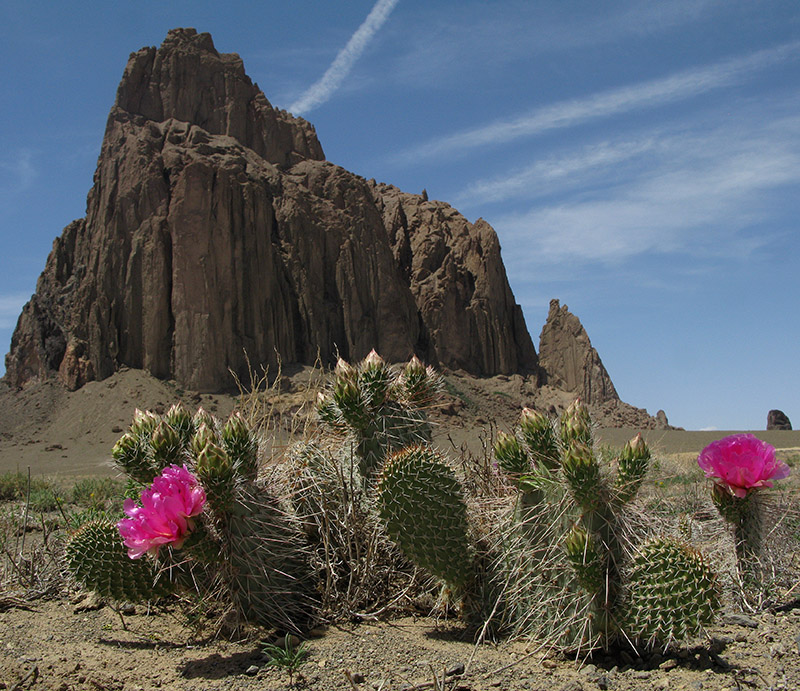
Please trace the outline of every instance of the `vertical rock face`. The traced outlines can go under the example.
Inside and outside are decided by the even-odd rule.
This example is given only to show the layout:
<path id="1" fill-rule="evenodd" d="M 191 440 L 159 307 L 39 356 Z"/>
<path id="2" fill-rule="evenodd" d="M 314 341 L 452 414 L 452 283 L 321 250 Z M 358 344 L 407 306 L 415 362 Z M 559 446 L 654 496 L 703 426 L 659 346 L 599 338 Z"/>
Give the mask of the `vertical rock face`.
<path id="1" fill-rule="evenodd" d="M 160 48 L 144 48 L 131 56 L 111 109 L 85 218 L 71 223 L 55 241 L 35 294 L 22 311 L 6 361 L 7 381 L 18 388 L 33 378 L 59 377 L 70 389 L 108 376 L 121 366 L 137 367 L 195 390 L 216 391 L 232 387 L 231 371 L 244 375 L 248 363 L 302 362 L 363 357 L 374 347 L 389 360 L 405 360 L 415 353 L 431 363 L 483 375 L 537 371 L 537 357 L 520 310 L 508 285 L 496 233 L 482 220 L 473 225 L 448 205 L 365 180 L 326 161 L 312 125 L 272 106 L 245 73 L 240 57 L 217 53 L 210 36 L 187 29 L 171 30 Z"/>
<path id="2" fill-rule="evenodd" d="M 619 400 L 616 390 L 597 352 L 592 346 L 587 333 L 578 318 L 569 311 L 566 305 L 561 307 L 558 300 L 551 300 L 548 317 L 540 335 L 539 354 L 539 362 L 545 383 L 578 394 L 587 404 L 600 404 L 607 401 Z"/>

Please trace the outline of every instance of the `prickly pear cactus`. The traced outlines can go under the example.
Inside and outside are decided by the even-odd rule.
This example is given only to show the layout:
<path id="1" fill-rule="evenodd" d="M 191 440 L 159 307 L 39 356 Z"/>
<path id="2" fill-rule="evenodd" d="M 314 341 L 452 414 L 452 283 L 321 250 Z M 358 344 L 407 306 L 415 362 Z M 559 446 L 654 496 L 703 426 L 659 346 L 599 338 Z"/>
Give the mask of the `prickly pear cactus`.
<path id="1" fill-rule="evenodd" d="M 473 548 L 470 541 L 466 506 L 461 486 L 452 470 L 428 447 L 411 447 L 395 454 L 387 460 L 380 477 L 377 489 L 378 509 L 388 534 L 408 558 L 445 582 L 454 589 L 465 588 L 473 577 Z"/>
<path id="2" fill-rule="evenodd" d="M 655 538 L 642 545 L 635 555 L 630 566 L 625 617 L 625 629 L 629 636 L 648 642 L 667 643 L 700 633 L 706 625 L 710 624 L 720 604 L 720 588 L 716 578 L 700 554 L 687 546 L 671 540 Z"/>
<path id="3" fill-rule="evenodd" d="M 140 602 L 154 600 L 172 593 L 175 588 L 165 573 L 161 573 L 150 560 L 132 560 L 128 557 L 117 527 L 109 521 L 98 520 L 85 523 L 70 537 L 65 552 L 67 567 L 80 584 L 104 597 L 121 602 Z"/>
<path id="4" fill-rule="evenodd" d="M 359 459 L 359 469 L 364 480 L 373 477 L 389 454 L 410 445 L 430 442 L 431 433 L 424 410 L 433 402 L 441 389 L 441 380 L 432 368 L 426 367 L 415 357 L 401 371 L 391 367 L 373 351 L 360 364 L 353 366 L 340 359 L 334 371 L 334 379 L 329 391 L 320 395 L 317 406 L 320 419 L 334 432 L 347 435 L 352 439 L 355 452 Z"/>

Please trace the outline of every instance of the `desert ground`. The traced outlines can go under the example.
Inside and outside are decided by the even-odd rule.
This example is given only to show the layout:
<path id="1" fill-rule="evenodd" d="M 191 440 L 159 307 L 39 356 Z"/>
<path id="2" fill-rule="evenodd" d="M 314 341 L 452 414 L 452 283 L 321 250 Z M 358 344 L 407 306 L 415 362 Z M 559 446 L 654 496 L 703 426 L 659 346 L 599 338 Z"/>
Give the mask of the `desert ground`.
<path id="1" fill-rule="evenodd" d="M 627 648 L 577 657 L 556 653 L 524 640 L 475 643 L 476 634 L 457 619 L 421 609 L 364 615 L 318 628 L 307 640 L 308 656 L 292 677 L 283 666 L 271 665 L 263 645 L 275 639 L 273 631 L 250 632 L 250 636 L 232 641 L 186 618 L 175 605 L 150 610 L 142 606 L 128 608 L 123 615 L 78 588 L 65 575 L 56 557 L 69 529 L 57 514 L 38 516 L 30 510 L 22 525 L 26 502 L 20 498 L 1 502 L 3 567 L 0 585 L 0 689 L 112 689 L 120 691 L 159 689 L 460 689 L 466 691 L 497 689 L 547 689 L 553 691 L 667 689 L 800 689 L 800 581 L 787 584 L 759 608 L 740 607 L 730 600 L 705 635 L 663 650 L 645 652 Z M 70 393 L 51 383 L 38 384 L 21 393 L 0 389 L 0 475 L 22 473 L 66 488 L 84 478 L 112 478 L 118 473 L 109 462 L 111 448 L 127 427 L 136 408 L 164 411 L 177 399 L 225 418 L 236 406 L 260 418 L 271 442 L 264 446 L 264 463 L 277 463 L 292 436 L 309 432 L 303 416 L 323 379 L 318 369 L 305 368 L 283 373 L 258 400 L 246 391 L 229 395 L 194 394 L 130 369 Z M 561 393 L 537 390 L 522 378 L 506 377 L 478 380 L 456 373 L 449 377 L 444 405 L 432 412 L 437 447 L 450 457 L 487 455 L 497 432 L 510 429 L 522 405 L 565 405 Z M 700 448 L 729 433 L 643 429 L 657 459 L 646 487 L 654 501 L 672 502 L 703 531 L 712 521 L 706 483 L 694 462 Z M 796 467 L 800 462 L 800 432 L 756 432 Z M 795 474 L 782 490 L 784 517 L 797 518 L 799 481 Z M 601 427 L 596 430 L 600 443 L 618 447 L 639 430 Z M 703 538 L 712 552 L 721 532 L 712 530 Z M 785 555 L 800 574 L 800 554 Z"/>

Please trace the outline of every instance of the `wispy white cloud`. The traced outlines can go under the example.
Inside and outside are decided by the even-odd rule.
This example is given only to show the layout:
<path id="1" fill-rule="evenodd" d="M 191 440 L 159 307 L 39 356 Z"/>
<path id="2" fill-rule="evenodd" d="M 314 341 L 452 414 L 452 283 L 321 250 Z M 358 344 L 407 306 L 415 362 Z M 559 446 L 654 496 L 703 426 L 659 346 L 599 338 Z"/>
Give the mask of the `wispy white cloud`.
<path id="1" fill-rule="evenodd" d="M 0 295 L 0 329 L 10 329 L 14 328 L 24 305 L 31 298 L 30 294 L 25 294 L 19 293 L 17 294 Z"/>
<path id="2" fill-rule="evenodd" d="M 403 27 L 401 48 L 395 67 L 395 78 L 410 87 L 452 88 L 453 84 L 472 77 L 476 71 L 490 70 L 494 72 L 506 65 L 546 54 L 558 55 L 566 52 L 661 34 L 707 17 L 717 8 L 726 6 L 724 0 L 661 0 L 657 3 L 599 3 L 585 6 L 579 13 L 567 3 L 533 3 L 528 0 L 507 0 L 502 3 L 471 2 L 462 0 L 456 13 L 448 3 L 431 3 L 413 14 L 413 26 Z"/>
<path id="3" fill-rule="evenodd" d="M 9 154 L 0 159 L 0 173 L 5 182 L 4 186 L 7 193 L 12 192 L 16 194 L 29 188 L 36 178 L 37 172 L 33 162 L 33 154 L 30 150 L 22 149 Z"/>
<path id="4" fill-rule="evenodd" d="M 658 155 L 650 161 L 650 167 L 588 192 L 582 183 L 570 189 L 571 180 L 565 180 L 559 192 L 560 201 L 490 219 L 500 235 L 509 266 L 514 267 L 563 263 L 579 264 L 620 262 L 642 254 L 691 253 L 694 257 L 747 256 L 773 239 L 767 232 L 753 233 L 753 226 L 773 216 L 771 194 L 783 187 L 800 185 L 800 118 L 794 117 L 752 127 L 746 131 L 723 128 L 711 133 L 676 136 L 660 141 Z M 611 160 L 636 150 L 636 143 L 627 149 L 622 142 L 615 153 L 612 146 L 603 153 Z M 592 165 L 591 157 L 568 153 L 563 168 L 575 167 L 582 160 Z"/>
<path id="5" fill-rule="evenodd" d="M 351 37 L 347 44 L 338 54 L 321 78 L 316 82 L 296 101 L 289 106 L 289 110 L 296 114 L 303 114 L 312 110 L 328 100 L 340 86 L 375 35 L 386 21 L 399 0 L 378 0 L 365 20 Z"/>
<path id="6" fill-rule="evenodd" d="M 574 189 L 579 183 L 603 173 L 613 167 L 618 175 L 621 166 L 660 149 L 663 145 L 655 133 L 650 133 L 638 140 L 606 141 L 589 145 L 577 151 L 545 157 L 528 166 L 494 178 L 479 180 L 469 185 L 455 197 L 456 204 L 468 208 L 481 204 L 500 202 L 510 199 L 541 197 L 562 190 L 566 186 Z"/>
<path id="7" fill-rule="evenodd" d="M 463 153 L 474 148 L 504 144 L 525 137 L 535 136 L 552 130 L 572 127 L 599 119 L 682 100 L 741 82 L 769 67 L 800 57 L 800 40 L 740 57 L 721 61 L 706 67 L 682 71 L 667 77 L 605 91 L 583 98 L 555 103 L 514 118 L 501 120 L 479 127 L 466 130 L 416 146 L 396 157 L 402 162 L 410 162 Z"/>

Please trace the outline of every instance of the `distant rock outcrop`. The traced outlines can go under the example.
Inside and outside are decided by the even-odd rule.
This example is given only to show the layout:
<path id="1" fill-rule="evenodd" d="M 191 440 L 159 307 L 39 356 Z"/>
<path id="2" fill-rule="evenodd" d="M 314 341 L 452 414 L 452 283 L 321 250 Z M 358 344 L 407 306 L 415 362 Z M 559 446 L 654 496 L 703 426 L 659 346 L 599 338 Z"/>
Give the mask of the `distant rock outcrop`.
<path id="1" fill-rule="evenodd" d="M 592 346 L 587 333 L 578 318 L 569 311 L 566 305 L 560 306 L 559 300 L 555 299 L 550 302 L 549 315 L 540 335 L 539 352 L 539 362 L 544 382 L 558 388 L 574 393 L 579 396 L 588 404 L 601 404 L 608 401 L 618 401 L 619 397 L 611 380 L 597 352 Z"/>
<path id="2" fill-rule="evenodd" d="M 171 30 L 160 48 L 145 48 L 131 55 L 111 110 L 85 218 L 72 222 L 55 241 L 33 298 L 23 309 L 6 360 L 7 380 L 13 387 L 55 375 L 72 390 L 127 365 L 202 392 L 231 388 L 230 370 L 245 375 L 248 362 L 275 365 L 277 353 L 286 362 L 361 358 L 374 348 L 389 360 L 405 360 L 415 353 L 429 363 L 482 375 L 538 372 L 537 355 L 507 280 L 495 231 L 481 219 L 473 225 L 449 205 L 366 180 L 326 161 L 312 125 L 272 106 L 246 75 L 238 54 L 218 54 L 209 35 L 186 29 Z M 614 387 L 588 368 L 590 396 L 608 396 Z M 564 381 L 571 384 L 572 355 L 565 355 Z"/>
<path id="3" fill-rule="evenodd" d="M 783 411 L 775 409 L 768 412 L 767 425 L 766 430 L 791 430 L 793 429 L 790 421 Z"/>

